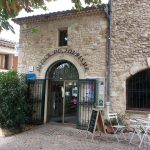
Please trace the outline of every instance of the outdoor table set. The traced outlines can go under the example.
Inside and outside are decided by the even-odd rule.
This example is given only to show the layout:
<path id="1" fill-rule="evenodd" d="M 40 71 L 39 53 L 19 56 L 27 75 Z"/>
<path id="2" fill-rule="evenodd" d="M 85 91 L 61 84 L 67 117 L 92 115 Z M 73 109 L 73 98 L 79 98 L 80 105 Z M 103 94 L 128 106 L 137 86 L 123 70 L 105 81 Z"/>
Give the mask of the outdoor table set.
<path id="1" fill-rule="evenodd" d="M 129 121 L 131 125 L 129 127 L 133 129 L 133 132 L 129 141 L 129 144 L 131 144 L 133 139 L 135 136 L 136 135 L 137 135 L 136 138 L 138 137 L 140 141 L 138 145 L 139 147 L 139 149 L 144 141 L 149 143 L 150 145 L 150 137 L 149 133 L 150 129 L 150 114 L 148 114 L 148 118 L 147 119 L 139 118 L 134 118 L 127 120 Z M 117 140 L 119 143 L 118 132 L 119 130 L 121 134 L 122 136 L 123 134 L 123 136 L 126 141 L 126 138 L 124 134 L 124 131 L 127 127 L 128 129 L 128 126 L 120 125 L 118 121 L 118 124 L 111 127 L 114 129 L 114 136 Z M 115 113 L 111 113 L 107 115 L 109 116 L 108 117 L 110 120 L 114 118 L 117 119 L 117 114 Z"/>
<path id="2" fill-rule="evenodd" d="M 140 141 L 139 146 L 138 144 L 139 148 L 140 148 L 143 142 L 143 141 L 148 142 L 150 143 L 150 138 L 149 134 L 150 126 L 150 114 L 148 114 L 148 118 L 147 119 L 139 118 L 135 118 L 129 119 L 129 121 L 132 125 L 133 123 L 133 127 L 131 124 L 131 128 L 135 129 L 134 130 L 134 132 L 133 132 L 129 143 L 131 143 L 133 139 L 135 136 L 136 135 L 137 135 Z"/>

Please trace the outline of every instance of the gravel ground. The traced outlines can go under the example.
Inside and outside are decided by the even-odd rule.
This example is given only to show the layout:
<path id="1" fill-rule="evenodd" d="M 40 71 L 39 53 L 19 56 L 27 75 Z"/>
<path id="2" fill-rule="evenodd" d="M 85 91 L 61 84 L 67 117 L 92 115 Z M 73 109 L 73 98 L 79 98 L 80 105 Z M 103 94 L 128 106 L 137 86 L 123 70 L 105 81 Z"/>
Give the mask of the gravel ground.
<path id="1" fill-rule="evenodd" d="M 42 125 L 35 127 L 28 131 L 15 135 L 8 137 L 0 137 L 0 150 L 139 150 L 138 146 L 137 145 L 129 144 L 129 140 L 131 136 L 131 134 L 130 133 L 126 134 L 127 140 L 128 141 L 122 141 L 118 143 L 115 138 L 111 135 L 101 135 L 101 137 L 96 137 L 94 141 L 91 140 L 91 136 L 89 133 L 87 138 L 86 139 L 87 131 L 83 130 L 79 130 L 72 126 L 56 124 L 52 123 L 47 123 L 49 124 Z M 145 150 L 150 150 L 150 145 L 144 144 L 142 145 L 140 149 Z M 139 139 L 137 139 L 133 142 L 137 143 Z"/>

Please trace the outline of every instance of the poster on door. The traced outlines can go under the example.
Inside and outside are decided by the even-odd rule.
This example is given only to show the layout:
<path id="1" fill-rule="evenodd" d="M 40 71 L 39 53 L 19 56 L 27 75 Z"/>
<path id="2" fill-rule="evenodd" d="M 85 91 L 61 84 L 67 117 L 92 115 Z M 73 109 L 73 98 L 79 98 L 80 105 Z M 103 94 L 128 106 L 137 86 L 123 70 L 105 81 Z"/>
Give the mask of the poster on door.
<path id="1" fill-rule="evenodd" d="M 87 90 L 86 88 L 87 96 L 87 98 L 86 98 L 88 102 L 94 101 L 94 84 L 92 83 L 87 83 L 87 88 L 86 86 Z"/>
<path id="2" fill-rule="evenodd" d="M 100 79 L 97 81 L 98 85 L 98 106 L 100 107 L 104 107 L 104 92 L 105 88 L 104 84 L 104 80 L 100 80 Z"/>

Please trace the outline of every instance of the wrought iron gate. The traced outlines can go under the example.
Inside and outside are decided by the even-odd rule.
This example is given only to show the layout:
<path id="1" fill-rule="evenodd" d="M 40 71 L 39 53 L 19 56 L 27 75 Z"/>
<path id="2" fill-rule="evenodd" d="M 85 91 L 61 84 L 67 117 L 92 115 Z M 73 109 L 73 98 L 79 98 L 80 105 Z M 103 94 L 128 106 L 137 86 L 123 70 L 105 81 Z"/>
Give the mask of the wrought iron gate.
<path id="1" fill-rule="evenodd" d="M 92 79 L 87 79 L 85 80 L 79 80 L 78 83 L 78 98 L 77 113 L 77 128 L 84 129 L 86 129 L 88 125 L 90 118 L 92 110 L 92 109 L 96 104 L 96 80 Z M 46 79 L 38 79 L 34 80 L 27 80 L 28 86 L 28 97 L 30 101 L 31 108 L 30 123 L 38 124 L 42 124 L 44 119 L 44 112 L 45 94 L 45 83 Z"/>
<path id="2" fill-rule="evenodd" d="M 37 124 L 42 124 L 44 119 L 44 109 L 45 93 L 45 79 L 41 79 L 29 80 L 28 78 L 27 82 L 28 86 L 28 97 L 31 108 L 30 116 L 29 121 L 30 123 Z"/>
<path id="3" fill-rule="evenodd" d="M 78 85 L 78 90 L 79 88 L 78 93 L 78 117 L 77 128 L 83 129 L 87 129 L 87 128 L 90 118 L 92 110 L 92 109 L 96 104 L 96 80 L 92 79 L 88 79 L 86 80 L 79 80 Z"/>

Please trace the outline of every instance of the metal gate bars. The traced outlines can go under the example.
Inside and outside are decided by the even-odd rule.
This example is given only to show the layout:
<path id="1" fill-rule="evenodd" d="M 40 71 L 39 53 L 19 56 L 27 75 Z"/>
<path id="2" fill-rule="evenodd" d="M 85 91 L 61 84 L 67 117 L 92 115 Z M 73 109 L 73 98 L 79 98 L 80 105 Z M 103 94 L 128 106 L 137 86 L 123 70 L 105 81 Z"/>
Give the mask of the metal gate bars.
<path id="1" fill-rule="evenodd" d="M 77 111 L 77 128 L 83 129 L 87 128 L 90 118 L 92 110 L 96 102 L 96 80 L 92 79 L 88 79 L 84 80 L 78 80 L 78 92 Z M 38 124 L 42 124 L 44 120 L 44 112 L 45 94 L 45 87 L 46 79 L 37 79 L 35 80 L 27 80 L 28 88 L 28 96 L 31 107 L 30 123 Z M 48 88 L 47 86 L 46 88 Z"/>
<path id="2" fill-rule="evenodd" d="M 42 124 L 44 120 L 44 109 L 45 93 L 45 79 L 40 79 L 32 80 L 28 79 L 27 81 L 28 89 L 28 97 L 31 110 L 29 119 L 29 123 L 36 124 Z"/>
<path id="3" fill-rule="evenodd" d="M 92 112 L 92 108 L 93 108 L 95 104 L 96 106 L 96 80 L 92 79 L 89 79 L 85 80 L 79 80 L 78 85 L 78 90 L 79 88 L 78 93 L 78 117 L 77 128 L 83 129 L 87 129 L 87 128 L 90 118 Z"/>

